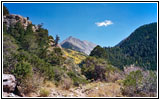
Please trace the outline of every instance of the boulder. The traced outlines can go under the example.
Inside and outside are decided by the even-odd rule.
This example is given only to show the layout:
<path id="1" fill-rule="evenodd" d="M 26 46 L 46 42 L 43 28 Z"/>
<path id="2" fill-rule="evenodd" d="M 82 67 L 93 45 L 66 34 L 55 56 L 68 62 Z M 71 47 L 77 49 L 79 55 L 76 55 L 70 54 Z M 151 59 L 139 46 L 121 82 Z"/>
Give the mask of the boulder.
<path id="1" fill-rule="evenodd" d="M 19 96 L 12 93 L 3 92 L 3 97 L 19 97 Z"/>
<path id="2" fill-rule="evenodd" d="M 16 84 L 17 83 L 15 78 L 14 75 L 8 74 L 3 74 L 3 91 L 5 92 L 9 92 L 7 93 L 12 92 L 15 90 Z"/>

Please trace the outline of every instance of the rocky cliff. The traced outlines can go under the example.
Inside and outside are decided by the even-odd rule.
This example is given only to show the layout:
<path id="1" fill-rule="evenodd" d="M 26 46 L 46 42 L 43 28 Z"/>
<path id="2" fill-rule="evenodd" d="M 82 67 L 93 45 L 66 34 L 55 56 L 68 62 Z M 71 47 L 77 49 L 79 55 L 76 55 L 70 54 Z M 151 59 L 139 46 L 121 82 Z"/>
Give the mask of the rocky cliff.
<path id="1" fill-rule="evenodd" d="M 3 16 L 3 23 L 5 23 L 7 27 L 7 28 L 11 26 L 12 25 L 13 26 L 18 22 L 20 22 L 24 27 L 25 30 L 29 24 L 33 24 L 32 23 L 29 19 L 29 17 L 25 17 L 18 15 L 13 14 L 9 15 Z M 32 28 L 34 32 L 37 30 L 38 30 L 38 26 L 37 25 L 33 25 Z"/>

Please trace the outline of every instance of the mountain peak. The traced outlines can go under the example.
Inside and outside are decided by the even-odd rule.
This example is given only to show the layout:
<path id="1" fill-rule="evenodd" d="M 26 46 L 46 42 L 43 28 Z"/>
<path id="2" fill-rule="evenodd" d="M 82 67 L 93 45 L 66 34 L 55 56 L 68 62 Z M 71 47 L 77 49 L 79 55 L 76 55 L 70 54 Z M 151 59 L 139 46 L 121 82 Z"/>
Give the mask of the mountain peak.
<path id="1" fill-rule="evenodd" d="M 74 50 L 85 53 L 85 54 L 89 55 L 90 53 L 96 45 L 96 44 L 89 42 L 85 40 L 83 41 L 79 39 L 75 38 L 71 36 L 70 36 L 65 40 L 60 43 L 60 45 L 64 48 L 66 48 Z"/>
<path id="2" fill-rule="evenodd" d="M 70 36 L 69 35 L 68 39 L 72 39 L 74 37 Z"/>

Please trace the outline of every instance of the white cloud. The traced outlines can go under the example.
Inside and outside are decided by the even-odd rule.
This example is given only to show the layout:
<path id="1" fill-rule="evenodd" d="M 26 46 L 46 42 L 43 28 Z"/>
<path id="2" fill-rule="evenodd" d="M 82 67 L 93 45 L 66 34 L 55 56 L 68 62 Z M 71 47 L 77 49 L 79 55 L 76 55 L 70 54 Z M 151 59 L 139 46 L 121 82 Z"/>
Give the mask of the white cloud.
<path id="1" fill-rule="evenodd" d="M 106 20 L 102 22 L 98 22 L 94 23 L 99 27 L 104 26 L 106 27 L 112 24 L 113 24 L 113 22 L 109 20 Z"/>

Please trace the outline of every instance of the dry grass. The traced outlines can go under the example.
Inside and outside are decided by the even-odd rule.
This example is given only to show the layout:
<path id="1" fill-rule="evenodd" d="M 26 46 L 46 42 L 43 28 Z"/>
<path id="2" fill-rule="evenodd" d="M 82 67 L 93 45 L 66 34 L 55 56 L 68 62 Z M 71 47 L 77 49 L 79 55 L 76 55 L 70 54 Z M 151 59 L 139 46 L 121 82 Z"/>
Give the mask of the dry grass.
<path id="1" fill-rule="evenodd" d="M 108 83 L 96 82 L 98 83 L 87 84 L 91 86 L 87 86 L 88 90 L 87 96 L 90 97 L 118 97 L 122 96 L 120 88 L 120 85 L 115 83 Z"/>
<path id="2" fill-rule="evenodd" d="M 45 81 L 44 83 L 44 87 L 49 88 L 55 88 L 56 86 L 53 82 L 49 81 Z"/>
<path id="3" fill-rule="evenodd" d="M 71 79 L 69 78 L 65 78 L 59 83 L 62 85 L 60 85 L 62 89 L 68 90 L 72 87 L 73 83 Z"/>

